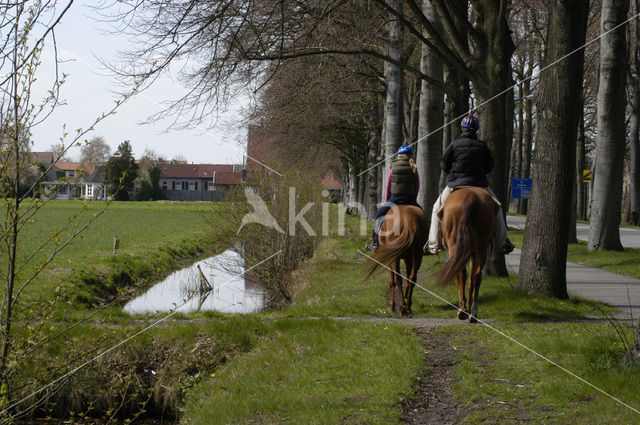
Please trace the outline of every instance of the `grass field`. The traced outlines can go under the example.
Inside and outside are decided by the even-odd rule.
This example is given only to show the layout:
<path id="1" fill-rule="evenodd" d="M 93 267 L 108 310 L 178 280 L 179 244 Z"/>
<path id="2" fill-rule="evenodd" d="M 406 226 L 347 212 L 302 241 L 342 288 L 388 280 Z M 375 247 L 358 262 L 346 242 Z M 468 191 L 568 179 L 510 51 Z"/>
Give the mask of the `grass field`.
<path id="1" fill-rule="evenodd" d="M 347 216 L 347 234 L 324 239 L 317 254 L 295 274 L 296 288 L 292 305 L 281 310 L 243 316 L 209 312 L 171 318 L 161 327 L 148 330 L 83 371 L 61 391 L 57 409 L 72 406 L 77 413 L 92 399 L 93 415 L 99 417 L 117 406 L 117 395 L 136 394 L 120 412 L 133 415 L 142 404 L 156 415 L 180 412 L 184 424 L 239 423 L 400 424 L 403 401 L 417 389 L 419 374 L 431 372 L 424 363 L 425 352 L 411 327 L 403 324 L 366 323 L 367 318 L 389 318 L 387 274 L 382 272 L 362 283 L 367 263 L 359 253 L 367 239 L 359 234 L 360 219 Z M 483 325 L 465 325 L 439 328 L 452 347 L 457 347 L 454 394 L 464 412 L 463 423 L 504 423 L 634 423 L 637 414 Z M 528 297 L 515 289 L 515 278 L 485 278 L 480 292 L 479 317 L 491 321 L 491 325 L 607 392 L 636 407 L 640 405 L 639 367 L 621 364 L 624 345 L 612 325 L 597 319 L 596 303 L 573 298 L 566 301 Z M 210 248 L 200 204 L 129 204 L 116 204 L 99 228 L 111 237 L 116 223 L 123 240 L 121 258 L 136 258 L 138 262 L 153 261 L 148 257 L 197 241 Z M 65 341 L 57 340 L 30 358 L 31 369 L 24 369 L 28 379 L 57 376 L 48 364 L 58 365 L 73 356 L 82 361 L 100 349 L 135 334 L 160 316 L 132 320 L 114 307 L 95 324 L 78 327 Z M 440 258 L 426 257 L 414 295 L 414 318 L 455 318 L 456 291 L 454 287 L 437 288 L 429 277 L 442 265 Z M 77 243 L 85 245 L 66 259 L 73 262 L 77 255 L 101 267 L 123 266 L 127 263 L 112 263 L 109 247 L 90 251 L 101 237 L 88 235 Z M 71 303 L 71 313 L 86 314 L 87 304 Z M 353 317 L 351 321 L 334 321 L 333 316 Z M 64 218 L 67 204 L 62 203 L 59 214 Z M 122 225 L 130 220 L 140 220 L 146 223 Z M 201 255 L 198 249 L 182 258 Z M 158 227 L 165 228 L 165 233 L 155 233 Z M 128 239 L 145 242 L 129 244 Z"/>
<path id="2" fill-rule="evenodd" d="M 213 233 L 206 223 L 206 217 L 221 205 L 198 203 L 146 202 L 112 202 L 105 211 L 56 256 L 38 278 L 26 288 L 23 297 L 25 305 L 35 305 L 57 294 L 61 302 L 73 302 L 77 309 L 82 304 L 92 306 L 111 300 L 122 290 L 128 290 L 142 283 L 150 282 L 195 259 L 222 247 L 216 247 Z M 45 259 L 73 233 L 76 222 L 80 227 L 93 215 L 99 213 L 106 205 L 100 202 L 57 201 L 49 203 L 31 218 L 20 235 L 19 243 L 20 263 L 27 262 L 19 276 L 19 281 L 23 282 L 30 278 Z M 115 234 L 121 243 L 114 257 L 113 248 Z M 0 262 L 0 267 L 6 270 L 7 257 L 3 256 Z M 59 232 L 59 236 L 51 238 L 54 232 Z M 73 225 L 65 226 L 71 220 Z"/>

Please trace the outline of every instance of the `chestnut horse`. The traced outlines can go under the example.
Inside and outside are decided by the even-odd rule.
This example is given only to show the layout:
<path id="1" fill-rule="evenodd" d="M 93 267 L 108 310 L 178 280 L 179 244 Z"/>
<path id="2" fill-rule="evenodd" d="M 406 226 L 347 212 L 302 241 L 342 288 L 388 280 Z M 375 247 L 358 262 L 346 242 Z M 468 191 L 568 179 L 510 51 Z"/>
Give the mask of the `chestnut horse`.
<path id="1" fill-rule="evenodd" d="M 399 205 L 393 207 L 386 215 L 379 232 L 379 249 L 372 255 L 375 261 L 370 267 L 365 279 L 369 278 L 380 265 L 387 265 L 390 270 L 390 310 L 408 317 L 412 312 L 412 294 L 418 271 L 421 265 L 423 256 L 422 248 L 427 238 L 427 222 L 423 209 L 410 205 Z M 406 268 L 406 277 L 403 279 L 400 268 L 400 260 L 404 260 Z M 404 280 L 404 294 L 403 291 L 403 280 Z"/>
<path id="2" fill-rule="evenodd" d="M 443 240 L 447 248 L 449 260 L 439 273 L 438 284 L 448 284 L 455 276 L 459 295 L 459 304 L 458 319 L 465 320 L 468 316 L 471 323 L 477 322 L 478 308 L 477 303 L 479 288 L 481 283 L 483 270 L 489 254 L 490 245 L 494 234 L 497 209 L 497 205 L 487 191 L 478 187 L 464 187 L 453 191 L 446 200 L 441 213 Z M 469 274 L 467 283 L 467 263 L 469 263 Z M 465 292 L 465 282 L 468 290 L 468 299 Z"/>

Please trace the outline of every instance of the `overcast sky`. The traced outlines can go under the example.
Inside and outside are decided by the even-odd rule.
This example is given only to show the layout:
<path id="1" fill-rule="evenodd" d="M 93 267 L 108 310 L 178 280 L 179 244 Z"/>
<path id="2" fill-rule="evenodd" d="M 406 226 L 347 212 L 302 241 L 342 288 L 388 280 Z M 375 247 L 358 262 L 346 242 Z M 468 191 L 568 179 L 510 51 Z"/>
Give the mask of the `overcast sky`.
<path id="1" fill-rule="evenodd" d="M 95 119 L 113 106 L 116 96 L 113 91 L 119 89 L 114 78 L 106 71 L 98 58 L 114 62 L 118 50 L 125 50 L 129 41 L 125 36 L 108 33 L 109 25 L 95 20 L 96 12 L 83 1 L 74 3 L 56 29 L 56 37 L 59 57 L 65 61 L 61 71 L 69 75 L 62 89 L 62 97 L 66 102 L 45 122 L 32 130 L 35 151 L 49 151 L 52 144 L 60 142 L 64 124 L 71 133 L 78 128 L 88 128 Z M 117 114 L 100 123 L 88 137 L 103 136 L 114 152 L 123 140 L 130 140 L 135 156 L 140 157 L 146 149 L 150 149 L 160 156 L 170 159 L 181 156 L 194 163 L 241 163 L 245 154 L 246 130 L 238 125 L 228 125 L 238 114 L 240 104 L 227 105 L 229 112 L 221 112 L 220 125 L 211 131 L 204 127 L 185 130 L 173 130 L 165 131 L 170 124 L 170 120 L 154 124 L 139 124 L 150 115 L 160 110 L 164 101 L 177 98 L 184 89 L 179 82 L 165 76 L 150 89 L 129 100 L 118 110 Z M 43 53 L 38 83 L 40 89 L 52 80 L 53 70 L 52 64 L 53 50 L 48 46 Z M 72 157 L 77 157 L 80 151 L 76 149 L 70 152 Z"/>

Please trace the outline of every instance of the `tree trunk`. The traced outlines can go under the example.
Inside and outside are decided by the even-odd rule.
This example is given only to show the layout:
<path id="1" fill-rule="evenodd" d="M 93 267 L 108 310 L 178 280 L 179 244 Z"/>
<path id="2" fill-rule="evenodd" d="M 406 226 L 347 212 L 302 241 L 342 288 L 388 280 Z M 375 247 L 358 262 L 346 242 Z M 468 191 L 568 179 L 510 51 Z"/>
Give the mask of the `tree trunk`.
<path id="1" fill-rule="evenodd" d="M 385 174 L 389 169 L 397 151 L 402 144 L 403 138 L 402 89 L 403 72 L 400 67 L 389 62 L 385 62 L 386 76 L 385 128 L 385 168 L 382 173 Z M 402 61 L 403 26 L 399 19 L 396 15 L 389 13 L 388 32 L 388 38 L 386 43 L 387 55 L 398 62 Z M 395 10 L 402 13 L 402 0 L 389 0 L 388 4 Z"/>
<path id="2" fill-rule="evenodd" d="M 369 198 L 368 215 L 370 219 L 374 218 L 377 211 L 377 205 L 379 201 L 378 179 L 378 165 L 377 167 L 380 143 L 380 127 L 378 93 L 372 90 L 370 94 L 369 107 L 369 123 L 370 127 L 369 140 L 368 165 L 368 171 L 367 175 L 369 187 Z M 376 85 L 372 81 L 373 87 Z"/>
<path id="3" fill-rule="evenodd" d="M 591 212 L 590 230 L 588 251 L 613 250 L 621 251 L 623 248 L 620 240 L 619 227 L 621 215 L 621 196 L 624 166 L 625 120 L 626 35 L 625 26 L 603 36 L 601 40 L 600 53 L 600 82 L 598 91 L 597 110 L 598 132 L 596 150 L 596 165 Z M 603 0 L 601 15 L 601 33 L 610 30 L 625 20 L 629 9 L 629 0 Z"/>
<path id="4" fill-rule="evenodd" d="M 522 178 L 523 142 L 523 130 L 524 112 L 523 101 L 524 103 L 523 94 L 523 85 L 521 82 L 518 86 L 518 95 L 519 101 L 518 101 L 516 129 L 515 136 L 511 153 L 511 170 L 510 177 Z M 517 212 L 520 206 L 522 199 L 514 200 L 512 206 L 511 204 L 508 211 Z"/>
<path id="5" fill-rule="evenodd" d="M 470 93 L 471 95 L 469 80 L 463 73 L 451 64 L 443 63 L 446 99 L 445 110 L 445 120 L 448 124 L 443 133 L 442 148 L 444 152 L 450 143 L 460 135 L 461 131 L 460 123 L 463 116 L 469 112 L 470 108 Z M 468 12 L 468 0 L 452 0 L 448 2 L 448 7 L 457 9 L 460 15 L 466 16 Z M 456 22 L 457 26 L 457 32 L 463 44 L 468 45 L 467 33 L 462 22 Z M 442 172 L 440 176 L 439 188 L 441 192 L 444 188 L 446 175 Z M 453 44 L 450 35 L 447 31 L 445 38 L 448 44 Z"/>
<path id="6" fill-rule="evenodd" d="M 442 152 L 443 133 L 441 129 L 444 119 L 444 95 L 443 88 L 422 81 L 421 85 L 420 108 L 418 130 L 418 163 L 420 179 L 420 188 L 418 196 L 418 202 L 428 213 L 439 194 L 439 184 L 441 172 L 439 162 Z M 443 66 L 440 60 L 424 43 L 422 47 L 421 71 L 435 80 L 443 81 Z M 423 9 L 425 14 L 438 28 L 441 34 L 443 31 L 430 0 L 423 0 Z M 431 214 L 426 215 L 430 218 Z"/>
<path id="7" fill-rule="evenodd" d="M 640 226 L 640 80 L 636 78 L 630 88 L 632 91 L 632 111 L 630 119 L 630 138 L 629 142 L 630 148 L 630 208 L 627 220 L 629 224 Z"/>
<path id="8" fill-rule="evenodd" d="M 524 105 L 523 154 L 522 177 L 527 178 L 531 178 L 531 172 L 533 137 L 534 122 L 533 119 L 533 102 L 531 98 L 531 80 L 528 78 L 524 81 L 523 93 L 525 98 Z M 518 213 L 527 215 L 528 209 L 528 199 L 524 199 L 520 204 L 520 207 Z M 530 78 L 532 74 L 532 64 L 527 75 Z"/>
<path id="9" fill-rule="evenodd" d="M 504 147 L 506 143 L 506 127 L 504 119 L 497 120 L 493 117 L 506 117 L 506 100 L 503 95 L 498 98 L 494 99 L 483 106 L 480 115 L 481 138 L 486 140 L 492 152 L 496 166 L 493 172 L 489 176 L 490 185 L 503 206 L 503 212 L 506 205 L 506 196 L 505 173 L 504 168 L 506 163 Z M 504 255 L 497 252 L 498 248 L 498 244 L 493 244 L 493 251 L 487 265 L 487 273 L 499 276 L 508 276 L 505 259 Z M 482 104 L 486 100 L 482 98 L 480 100 Z"/>
<path id="10" fill-rule="evenodd" d="M 574 243 L 574 244 L 578 242 L 577 237 L 576 214 L 577 200 L 577 187 L 579 180 L 575 177 L 577 177 L 577 171 L 576 169 L 572 176 L 571 195 L 571 203 L 569 225 L 567 229 L 567 242 L 570 243 Z"/>
<path id="11" fill-rule="evenodd" d="M 442 146 L 443 152 L 454 139 L 458 137 L 461 132 L 460 122 L 462 117 L 469 111 L 469 103 L 470 93 L 469 80 L 464 77 L 459 71 L 452 67 L 444 63 L 445 91 L 446 95 L 445 112 L 445 121 L 450 124 L 447 125 L 443 134 Z M 445 173 L 441 173 L 439 185 L 440 191 L 444 188 Z"/>
<path id="12" fill-rule="evenodd" d="M 630 201 L 630 207 L 627 222 L 640 227 L 640 74 L 640 26 L 636 18 L 633 22 L 634 31 L 631 33 L 636 35 L 632 39 L 632 50 L 631 54 L 632 62 L 632 66 L 629 75 L 629 87 L 631 108 L 629 146 L 630 144 L 630 183 L 629 181 L 630 191 L 629 195 Z M 635 0 L 635 14 L 640 13 L 640 0 Z"/>
<path id="13" fill-rule="evenodd" d="M 514 98 L 515 94 L 513 87 L 515 83 L 513 79 L 513 70 L 511 66 L 509 68 L 509 79 L 508 84 L 510 88 L 507 93 L 505 121 L 506 129 L 505 158 L 506 163 L 504 168 L 505 172 L 505 202 L 503 210 L 506 219 L 506 215 L 511 198 L 510 193 L 510 180 L 512 168 L 512 155 L 514 136 L 515 104 Z"/>
<path id="14" fill-rule="evenodd" d="M 509 92 L 505 93 L 511 78 L 511 71 L 510 62 L 514 47 L 507 21 L 507 14 L 502 3 L 490 0 L 480 0 L 473 4 L 476 12 L 476 26 L 487 38 L 486 52 L 481 60 L 481 67 L 476 78 L 472 80 L 480 106 L 480 135 L 487 142 L 495 160 L 495 169 L 489 176 L 490 185 L 496 195 L 503 206 L 503 212 L 507 205 L 507 193 L 506 176 L 508 172 L 508 162 L 507 149 L 511 141 L 507 139 L 508 135 L 506 122 L 507 112 L 507 97 Z M 504 255 L 498 252 L 498 244 L 494 244 L 494 251 L 488 263 L 487 272 L 493 275 L 508 276 Z"/>
<path id="15" fill-rule="evenodd" d="M 405 119 L 408 124 L 408 136 L 406 139 L 407 144 L 414 144 L 418 139 L 419 118 L 421 97 L 421 80 L 415 78 L 413 84 L 411 85 L 412 89 L 408 93 L 408 98 L 406 104 L 408 107 L 409 112 L 405 114 Z M 417 148 L 415 144 L 413 148 Z"/>
<path id="16" fill-rule="evenodd" d="M 517 287 L 529 293 L 568 298 L 566 283 L 567 227 L 569 223 L 571 204 L 571 187 L 573 180 L 578 119 L 580 114 L 579 103 L 575 101 L 575 93 L 580 93 L 583 80 L 584 52 L 580 50 L 564 59 L 563 63 L 545 70 L 541 73 L 540 86 L 537 104 L 538 127 L 533 166 L 533 184 L 521 258 Z M 585 39 L 589 0 L 572 0 L 563 2 L 553 2 L 551 6 L 545 51 L 545 62 L 549 64 L 583 46 Z"/>
<path id="17" fill-rule="evenodd" d="M 586 142 L 584 118 L 584 113 L 581 113 L 579 121 L 577 144 L 576 159 L 577 168 L 576 171 L 577 184 L 576 189 L 576 220 L 585 220 L 586 218 L 585 192 L 584 171 L 586 165 L 585 154 L 586 150 L 585 148 Z M 581 110 L 583 112 L 584 102 L 584 94 L 580 98 Z"/>

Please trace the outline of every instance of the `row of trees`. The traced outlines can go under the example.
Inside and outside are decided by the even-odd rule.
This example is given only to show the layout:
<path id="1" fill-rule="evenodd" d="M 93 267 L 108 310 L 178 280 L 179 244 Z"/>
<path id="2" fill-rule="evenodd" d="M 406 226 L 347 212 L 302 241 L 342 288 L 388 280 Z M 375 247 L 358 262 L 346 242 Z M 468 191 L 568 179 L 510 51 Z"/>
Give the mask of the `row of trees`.
<path id="1" fill-rule="evenodd" d="M 582 171 L 587 155 L 595 160 L 595 180 L 591 210 L 592 230 L 589 249 L 621 249 L 618 230 L 622 206 L 621 200 L 625 147 L 633 153 L 638 144 L 637 125 L 627 132 L 625 117 L 637 123 L 637 108 L 628 107 L 637 100 L 637 42 L 627 43 L 627 31 L 637 32 L 637 19 L 629 20 L 630 0 L 573 0 L 565 2 L 486 0 L 469 1 L 413 0 L 342 0 L 299 2 L 291 0 L 270 0 L 258 3 L 235 0 L 211 3 L 197 0 L 178 3 L 160 0 L 139 1 L 116 17 L 143 41 L 128 57 L 134 61 L 127 76 L 134 78 L 161 73 L 173 61 L 186 61 L 192 64 L 182 75 L 192 91 L 165 111 L 196 122 L 206 120 L 220 103 L 250 87 L 257 105 L 250 121 L 263 127 L 282 147 L 280 154 L 311 163 L 323 151 L 321 166 L 341 167 L 349 203 L 365 205 L 370 216 L 381 199 L 383 174 L 401 143 L 415 144 L 421 179 L 420 203 L 430 209 L 443 183 L 438 163 L 443 147 L 457 136 L 459 119 L 471 109 L 480 116 L 482 138 L 486 139 L 499 165 L 490 177 L 491 186 L 504 204 L 508 201 L 509 176 L 534 177 L 533 191 L 526 207 L 529 213 L 518 286 L 528 292 L 567 297 L 565 271 L 567 246 L 576 216 Z M 628 219 L 633 221 L 638 214 L 638 157 L 633 155 L 627 163 L 631 175 Z M 503 256 L 494 255 L 491 268 L 498 274 L 506 273 Z M 585 46 L 587 35 L 602 38 Z M 627 57 L 635 58 L 628 67 Z"/>
<path id="2" fill-rule="evenodd" d="M 621 169 L 629 151 L 629 220 L 638 220 L 640 182 L 638 168 L 639 57 L 637 19 L 626 21 L 640 10 L 639 1 L 623 0 L 567 0 L 559 3 L 542 0 L 324 0 L 202 1 L 138 0 L 125 3 L 113 0 L 119 11 L 113 18 L 137 38 L 138 51 L 129 52 L 125 66 L 117 69 L 131 81 L 129 94 L 137 92 L 174 62 L 179 62 L 190 92 L 156 117 L 175 113 L 181 126 L 207 121 L 227 98 L 248 93 L 255 96 L 255 109 L 248 120 L 273 138 L 282 158 L 320 168 L 341 167 L 350 202 L 360 202 L 371 215 L 382 196 L 382 180 L 393 154 L 402 143 L 416 144 L 422 183 L 420 202 L 428 209 L 439 192 L 442 178 L 437 162 L 444 146 L 457 135 L 459 118 L 474 107 L 481 119 L 482 137 L 488 141 L 499 166 L 491 177 L 491 185 L 503 202 L 507 200 L 508 173 L 534 178 L 518 286 L 526 291 L 566 298 L 565 262 L 578 176 L 586 150 L 596 143 L 591 249 L 620 249 L 617 228 L 621 210 Z M 47 343 L 43 330 L 53 306 L 28 305 L 20 296 L 55 256 L 99 215 L 73 215 L 61 230 L 45 235 L 36 252 L 20 252 L 20 233 L 47 200 L 28 201 L 18 190 L 30 146 L 30 129 L 46 118 L 57 105 L 64 78 L 57 68 L 47 70 L 58 77 L 40 105 L 30 96 L 44 42 L 54 41 L 53 31 L 73 3 L 51 0 L 39 2 L 6 2 L 0 5 L 0 185 L 5 212 L 0 232 L 6 267 L 0 273 L 5 283 L 0 311 L 0 406 L 6 410 L 15 407 L 16 389 L 11 379 L 22 358 Z M 113 108 L 70 139 L 61 155 L 122 103 L 120 99 Z M 33 270 L 28 260 L 46 251 L 46 259 Z M 504 258 L 495 257 L 493 270 L 504 273 Z M 127 146 L 121 146 L 117 161 L 127 164 Z M 583 46 L 588 36 L 602 35 L 602 42 Z M 123 184 L 128 173 L 113 172 L 113 179 Z M 41 37 L 33 39 L 36 27 Z M 41 176 L 31 183 L 35 188 Z"/>

